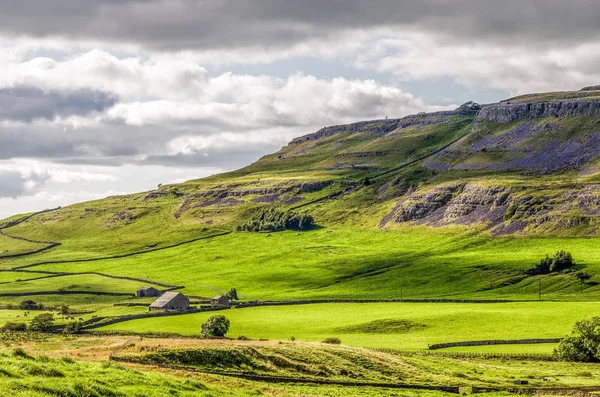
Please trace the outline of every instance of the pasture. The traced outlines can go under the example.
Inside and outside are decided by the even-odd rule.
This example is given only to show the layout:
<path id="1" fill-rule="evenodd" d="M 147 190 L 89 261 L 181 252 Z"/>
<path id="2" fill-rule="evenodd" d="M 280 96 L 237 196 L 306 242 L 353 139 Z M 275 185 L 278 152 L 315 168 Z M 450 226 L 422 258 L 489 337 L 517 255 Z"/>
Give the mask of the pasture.
<path id="1" fill-rule="evenodd" d="M 119 258 L 95 261 L 40 264 L 28 269 L 33 270 L 80 272 L 96 271 L 114 275 L 136 277 L 168 284 L 185 286 L 183 293 L 208 297 L 235 287 L 244 299 L 276 300 L 295 299 L 370 299 L 433 298 L 538 300 L 538 281 L 542 280 L 542 299 L 577 300 L 593 300 L 600 296 L 600 285 L 595 277 L 585 285 L 582 293 L 578 282 L 572 275 L 558 274 L 549 276 L 527 277 L 524 272 L 546 255 L 565 248 L 572 252 L 579 268 L 596 274 L 600 267 L 600 253 L 597 249 L 598 238 L 492 238 L 483 233 L 470 233 L 460 227 L 433 229 L 425 227 L 410 227 L 391 230 L 324 229 L 301 233 L 291 232 L 269 233 L 238 233 L 212 238 L 158 251 Z"/>
<path id="2" fill-rule="evenodd" d="M 567 335 L 577 320 L 600 314 L 600 303 L 552 302 L 519 302 L 514 303 L 461 304 L 445 303 L 416 303 L 320 304 L 285 306 L 271 306 L 229 310 L 217 312 L 226 316 L 231 322 L 230 337 L 235 338 L 242 335 L 252 339 L 289 340 L 293 337 L 297 340 L 318 342 L 330 337 L 339 337 L 343 344 L 373 348 L 414 349 L 427 349 L 429 344 L 475 340 L 508 339 L 557 338 Z M 199 335 L 201 324 L 216 313 L 199 313 L 179 316 L 133 320 L 104 327 L 99 330 L 138 332 L 168 332 L 186 335 Z M 537 345 L 522 345 L 521 352 L 540 353 Z M 547 345 L 542 350 L 549 350 Z"/>

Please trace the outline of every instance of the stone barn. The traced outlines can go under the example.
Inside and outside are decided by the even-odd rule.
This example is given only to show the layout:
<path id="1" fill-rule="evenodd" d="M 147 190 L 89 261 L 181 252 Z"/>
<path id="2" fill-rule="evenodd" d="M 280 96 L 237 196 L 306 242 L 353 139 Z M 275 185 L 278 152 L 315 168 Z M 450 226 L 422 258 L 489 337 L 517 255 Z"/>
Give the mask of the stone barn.
<path id="1" fill-rule="evenodd" d="M 157 297 L 161 296 L 161 291 L 160 291 L 153 287 L 149 286 L 145 286 L 137 290 L 136 295 L 136 297 Z"/>
<path id="2" fill-rule="evenodd" d="M 164 311 L 179 310 L 185 310 L 189 309 L 189 298 L 178 292 L 174 292 L 170 291 L 163 294 L 155 301 L 149 306 L 149 311 L 156 311 L 160 310 Z"/>
<path id="3" fill-rule="evenodd" d="M 213 306 L 230 306 L 230 301 L 226 296 L 220 295 L 218 296 L 216 296 L 211 299 L 211 302 Z"/>

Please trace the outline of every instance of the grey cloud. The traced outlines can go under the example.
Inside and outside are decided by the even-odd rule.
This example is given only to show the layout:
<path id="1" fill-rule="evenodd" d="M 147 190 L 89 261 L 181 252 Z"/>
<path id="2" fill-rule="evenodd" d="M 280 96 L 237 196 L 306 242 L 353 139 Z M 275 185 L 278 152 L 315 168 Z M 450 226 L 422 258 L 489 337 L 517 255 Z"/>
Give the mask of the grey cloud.
<path id="1" fill-rule="evenodd" d="M 28 177 L 24 177 L 20 172 L 14 171 L 0 170 L 0 198 L 16 198 L 30 193 L 30 190 L 27 185 L 29 181 L 35 184 L 43 184 L 48 178 L 48 176 L 40 174 L 33 174 Z"/>
<path id="2" fill-rule="evenodd" d="M 285 46 L 313 38 L 324 38 L 349 29 L 404 26 L 416 29 L 431 30 L 454 37 L 469 38 L 490 37 L 518 44 L 535 38 L 539 44 L 591 39 L 596 36 L 600 19 L 600 8 L 594 0 L 455 0 L 370 0 L 243 0 L 135 0 L 117 1 L 95 0 L 22 0 L 0 3 L 0 32 L 17 35 L 48 36 L 62 36 L 137 43 L 160 49 L 201 49 L 259 46 L 270 48 Z"/>
<path id="3" fill-rule="evenodd" d="M 71 91 L 42 90 L 38 88 L 26 86 L 20 86 L 12 88 L 0 88 L 0 120 L 8 120 L 28 122 L 37 119 L 52 120 L 59 116 L 64 117 L 79 115 L 85 115 L 95 112 L 101 112 L 115 105 L 116 99 L 113 95 L 104 92 L 86 89 Z"/>

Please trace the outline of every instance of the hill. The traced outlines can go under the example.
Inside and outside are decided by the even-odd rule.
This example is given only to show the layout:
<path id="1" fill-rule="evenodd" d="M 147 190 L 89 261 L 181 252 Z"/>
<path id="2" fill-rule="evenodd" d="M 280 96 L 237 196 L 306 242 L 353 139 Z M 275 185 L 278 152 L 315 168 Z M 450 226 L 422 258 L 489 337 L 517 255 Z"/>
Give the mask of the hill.
<path id="1" fill-rule="evenodd" d="M 88 202 L 28 216 L 16 216 L 0 222 L 0 267 L 6 293 L 25 291 L 105 291 L 107 281 L 101 277 L 128 277 L 136 283 L 186 287 L 186 292 L 203 297 L 235 286 L 248 298 L 273 299 L 300 298 L 395 298 L 402 292 L 417 299 L 446 297 L 522 299 L 537 298 L 538 280 L 543 279 L 546 296 L 568 300 L 596 296 L 600 290 L 593 278 L 580 294 L 580 283 L 570 275 L 530 276 L 525 271 L 545 256 L 564 248 L 574 254 L 578 267 L 594 274 L 600 267 L 600 256 L 595 249 L 600 228 L 600 89 L 593 87 L 578 91 L 526 95 L 487 105 L 468 103 L 453 111 L 417 114 L 398 119 L 375 120 L 325 128 L 294 140 L 278 152 L 268 155 L 241 170 L 178 184 L 164 185 L 152 191 Z M 233 232 L 237 226 L 252 220 L 264 208 L 311 214 L 318 226 L 312 230 L 269 233 Z M 94 272 L 94 278 L 72 283 L 65 278 Z M 62 301 L 49 295 L 47 302 Z M 35 279 L 53 276 L 45 283 Z"/>

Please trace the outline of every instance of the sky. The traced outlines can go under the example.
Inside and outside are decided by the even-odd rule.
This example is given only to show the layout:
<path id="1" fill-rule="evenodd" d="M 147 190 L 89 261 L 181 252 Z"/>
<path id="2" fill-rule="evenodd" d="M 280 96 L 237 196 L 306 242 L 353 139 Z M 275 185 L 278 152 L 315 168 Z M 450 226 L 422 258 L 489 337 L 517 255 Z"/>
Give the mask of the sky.
<path id="1" fill-rule="evenodd" d="M 114 195 L 154 189 L 157 185 L 194 179 L 242 167 L 282 147 L 295 137 L 316 131 L 324 126 L 454 108 L 470 99 L 485 104 L 523 93 L 575 89 L 600 83 L 600 6 L 593 0 L 207 0 L 9 0 L 0 2 L 0 217 Z"/>

